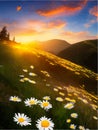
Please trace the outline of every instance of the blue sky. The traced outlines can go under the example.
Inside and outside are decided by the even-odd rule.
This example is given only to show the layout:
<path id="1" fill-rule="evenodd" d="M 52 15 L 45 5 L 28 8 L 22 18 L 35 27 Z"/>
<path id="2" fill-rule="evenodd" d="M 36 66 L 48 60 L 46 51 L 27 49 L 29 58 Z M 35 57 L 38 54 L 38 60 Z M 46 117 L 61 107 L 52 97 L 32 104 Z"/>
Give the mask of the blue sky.
<path id="1" fill-rule="evenodd" d="M 28 0 L 30 1 L 24 0 L 16 0 L 18 1 L 15 0 L 11 1 L 0 1 L 0 28 L 1 30 L 3 26 L 7 26 L 8 30 L 11 34 L 11 38 L 15 36 L 16 37 L 16 41 L 21 42 L 30 42 L 36 40 L 43 41 L 53 39 L 62 39 L 67 41 L 71 43 L 73 43 L 84 40 L 90 39 L 94 39 L 98 38 L 97 33 L 98 12 L 98 6 L 96 0 L 91 1 L 85 0 L 64 0 L 60 1 L 52 0 L 46 0 L 48 1 L 42 0 L 39 1 L 35 0 Z"/>

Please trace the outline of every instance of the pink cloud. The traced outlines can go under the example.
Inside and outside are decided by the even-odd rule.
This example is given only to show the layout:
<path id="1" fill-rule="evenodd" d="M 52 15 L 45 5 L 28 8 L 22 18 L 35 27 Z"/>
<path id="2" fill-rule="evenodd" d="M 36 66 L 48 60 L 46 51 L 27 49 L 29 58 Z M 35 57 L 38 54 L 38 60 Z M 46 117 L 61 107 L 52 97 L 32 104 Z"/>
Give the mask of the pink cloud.
<path id="1" fill-rule="evenodd" d="M 98 6 L 95 6 L 89 10 L 89 13 L 94 16 L 97 17 L 98 17 Z"/>

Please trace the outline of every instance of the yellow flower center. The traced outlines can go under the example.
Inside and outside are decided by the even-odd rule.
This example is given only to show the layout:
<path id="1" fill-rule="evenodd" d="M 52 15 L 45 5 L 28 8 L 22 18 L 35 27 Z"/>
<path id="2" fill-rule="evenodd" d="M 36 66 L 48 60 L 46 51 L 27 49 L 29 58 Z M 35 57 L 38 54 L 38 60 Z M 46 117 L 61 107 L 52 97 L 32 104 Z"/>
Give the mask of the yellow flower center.
<path id="1" fill-rule="evenodd" d="M 50 104 L 47 102 L 45 102 L 42 104 L 44 108 L 45 107 L 46 107 Z"/>
<path id="2" fill-rule="evenodd" d="M 25 121 L 24 118 L 22 118 L 22 117 L 17 120 L 21 123 Z"/>
<path id="3" fill-rule="evenodd" d="M 46 128 L 49 127 L 50 124 L 48 120 L 44 120 L 42 121 L 41 122 L 41 126 Z"/>
<path id="4" fill-rule="evenodd" d="M 73 106 L 73 104 L 68 104 L 67 107 L 69 108 Z"/>
<path id="5" fill-rule="evenodd" d="M 16 101 L 19 99 L 16 97 L 14 97 L 13 100 Z"/>
<path id="6" fill-rule="evenodd" d="M 29 102 L 31 105 L 35 104 L 35 102 L 36 101 L 32 100 Z"/>

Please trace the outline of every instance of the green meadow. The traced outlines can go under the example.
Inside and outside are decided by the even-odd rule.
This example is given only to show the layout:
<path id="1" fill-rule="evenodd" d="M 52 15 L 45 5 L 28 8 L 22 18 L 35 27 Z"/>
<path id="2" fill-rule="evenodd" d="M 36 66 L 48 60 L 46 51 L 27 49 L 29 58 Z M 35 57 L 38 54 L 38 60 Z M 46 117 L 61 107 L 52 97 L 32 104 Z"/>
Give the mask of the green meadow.
<path id="1" fill-rule="evenodd" d="M 97 120 L 98 122 L 97 113 L 97 99 L 98 101 L 97 92 L 97 82 L 98 78 L 97 74 L 83 67 L 73 63 L 67 60 L 62 59 L 52 54 L 42 51 L 39 49 L 32 48 L 28 48 L 23 45 L 16 44 L 8 42 L 2 42 L 0 45 L 0 129 L 37 129 L 36 124 L 37 120 L 44 116 L 51 119 L 54 124 L 54 129 L 74 129 L 69 126 L 72 124 L 76 127 L 74 128 L 79 130 L 79 126 L 83 126 L 86 129 L 97 129 Z M 49 96 L 50 98 L 49 102 L 53 107 L 47 110 L 47 111 L 38 104 L 30 107 L 25 105 L 24 101 L 28 98 L 34 97 L 38 100 L 43 101 L 44 96 Z M 15 113 L 23 113 L 28 116 L 32 120 L 31 125 L 25 126 L 21 126 L 15 122 L 14 122 L 13 118 L 15 115 Z M 11 96 L 17 96 L 23 101 L 19 102 L 14 102 L 9 100 Z M 72 103 L 72 108 L 64 107 L 67 103 Z M 75 118 L 70 115 L 75 112 L 78 116 Z M 67 118 L 71 120 L 70 122 L 67 122 Z"/>

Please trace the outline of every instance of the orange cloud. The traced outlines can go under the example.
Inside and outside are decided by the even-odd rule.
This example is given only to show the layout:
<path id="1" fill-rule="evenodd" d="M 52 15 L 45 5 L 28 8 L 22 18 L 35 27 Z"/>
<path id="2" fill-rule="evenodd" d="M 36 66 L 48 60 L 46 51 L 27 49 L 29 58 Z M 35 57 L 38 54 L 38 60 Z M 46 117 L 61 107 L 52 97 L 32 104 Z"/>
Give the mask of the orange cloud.
<path id="1" fill-rule="evenodd" d="M 86 31 L 77 32 L 67 31 L 62 33 L 62 37 L 61 38 L 65 39 L 70 43 L 74 43 L 85 40 L 90 39 L 97 39 L 98 37 L 98 36 L 94 35 L 93 35 L 90 33 Z"/>
<path id="2" fill-rule="evenodd" d="M 21 6 L 17 6 L 16 9 L 18 11 L 19 11 L 23 8 Z"/>
<path id="3" fill-rule="evenodd" d="M 44 30 L 48 31 L 46 30 L 60 29 L 66 26 L 67 23 L 64 21 L 58 19 L 58 20 L 55 21 L 45 22 L 37 20 L 30 20 L 27 22 L 28 26 L 30 26 L 39 31 L 46 31 Z"/>
<path id="4" fill-rule="evenodd" d="M 97 17 L 98 17 L 98 6 L 94 6 L 94 7 L 90 9 L 89 13 L 94 16 Z"/>
<path id="5" fill-rule="evenodd" d="M 37 13 L 40 15 L 48 17 L 62 14 L 67 15 L 75 13 L 78 11 L 82 10 L 82 8 L 86 5 L 87 1 L 88 0 L 84 0 L 80 1 L 76 2 L 78 3 L 74 2 L 70 2 L 70 4 L 68 5 L 63 5 L 56 7 L 55 7 L 51 9 L 46 10 L 48 9 L 38 10 L 37 9 Z"/>
<path id="6" fill-rule="evenodd" d="M 59 29 L 64 27 L 68 24 L 64 21 L 60 20 L 55 20 L 57 21 L 52 21 L 47 24 L 47 26 L 49 29 L 58 28 L 59 28 Z"/>

